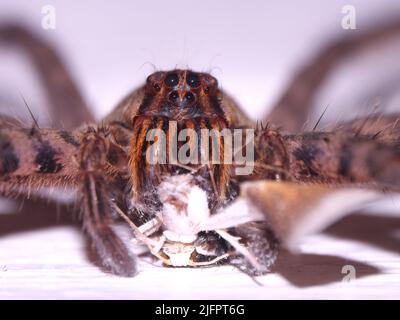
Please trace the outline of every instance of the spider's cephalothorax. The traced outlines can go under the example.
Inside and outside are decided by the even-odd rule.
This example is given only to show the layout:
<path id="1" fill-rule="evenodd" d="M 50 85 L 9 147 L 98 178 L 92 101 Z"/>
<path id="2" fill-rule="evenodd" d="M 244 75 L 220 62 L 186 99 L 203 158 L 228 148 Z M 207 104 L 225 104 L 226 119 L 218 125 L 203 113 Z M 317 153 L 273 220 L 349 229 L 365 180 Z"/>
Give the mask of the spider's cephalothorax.
<path id="1" fill-rule="evenodd" d="M 189 70 L 174 70 L 166 72 L 156 72 L 148 77 L 144 90 L 144 96 L 136 114 L 132 120 L 133 133 L 130 142 L 130 157 L 129 164 L 134 202 L 133 207 L 149 213 L 154 218 L 141 227 L 139 231 L 143 235 L 147 225 L 153 225 L 152 240 L 159 244 L 151 244 L 148 240 L 144 240 L 154 254 L 167 264 L 175 266 L 195 266 L 212 264 L 229 257 L 228 251 L 216 254 L 197 245 L 200 233 L 210 229 L 202 229 L 202 224 L 209 222 L 210 214 L 218 207 L 232 200 L 235 196 L 234 187 L 230 178 L 231 165 L 224 161 L 224 141 L 220 133 L 231 126 L 225 114 L 222 104 L 222 94 L 219 89 L 217 80 L 209 74 L 196 72 Z M 179 152 L 184 146 L 188 146 L 184 151 L 195 156 L 182 159 Z M 218 163 L 211 163 L 215 156 L 216 151 Z M 206 155 L 209 161 L 205 163 L 201 161 Z M 207 237 L 213 237 L 208 232 Z M 197 207 L 192 204 L 197 202 Z"/>
<path id="2" fill-rule="evenodd" d="M 130 146 L 130 161 L 131 179 L 135 198 L 139 201 L 143 194 L 150 191 L 160 183 L 164 176 L 186 171 L 188 167 L 194 169 L 201 167 L 201 157 L 207 156 L 213 158 L 212 149 L 205 149 L 202 139 L 212 140 L 207 142 L 208 146 L 216 141 L 218 146 L 217 154 L 219 163 L 215 164 L 211 163 L 208 164 L 210 178 L 215 186 L 216 192 L 221 200 L 225 198 L 227 189 L 229 185 L 230 167 L 224 160 L 224 142 L 222 137 L 214 136 L 215 140 L 207 134 L 210 132 L 217 134 L 231 126 L 221 106 L 222 95 L 219 89 L 217 80 L 209 74 L 194 72 L 190 70 L 173 70 L 168 72 L 156 72 L 148 77 L 144 90 L 144 96 L 137 113 L 132 120 L 133 133 Z M 185 152 L 194 154 L 183 164 L 179 156 L 179 151 L 185 143 L 188 147 Z M 159 158 L 154 163 L 150 163 L 149 151 Z M 160 130 L 165 140 L 162 144 L 155 130 Z M 156 150 L 150 148 L 154 142 L 158 142 Z M 205 139 L 204 132 L 208 135 Z"/>
<path id="3" fill-rule="evenodd" d="M 12 44 L 22 46 L 32 57 L 46 87 L 55 128 L 41 128 L 34 117 L 32 125 L 25 125 L 6 116 L 0 117 L 0 194 L 4 196 L 23 196 L 25 200 L 47 188 L 61 187 L 76 189 L 82 213 L 83 227 L 104 267 L 116 274 L 130 276 L 136 274 L 136 258 L 112 228 L 117 213 L 130 225 L 136 239 L 166 264 L 174 266 L 202 266 L 224 261 L 254 274 L 266 273 L 274 260 L 276 243 L 292 246 L 302 233 L 314 231 L 340 217 L 341 211 L 314 209 L 334 194 L 339 195 L 339 209 L 350 209 L 348 200 L 344 201 L 340 186 L 359 188 L 361 184 L 375 189 L 400 190 L 399 114 L 372 116 L 366 119 L 358 119 L 321 131 L 317 131 L 318 123 L 311 132 L 300 132 L 318 87 L 342 58 L 360 49 L 400 33 L 400 23 L 396 22 L 364 34 L 358 33 L 325 49 L 316 59 L 299 73 L 267 119 L 289 131 L 275 130 L 273 126 L 257 126 L 228 95 L 219 89 L 216 79 L 207 74 L 184 70 L 157 72 L 149 76 L 146 84 L 129 94 L 100 124 L 96 124 L 62 62 L 50 46 L 23 28 L 12 26 L 0 27 L 0 44 Z M 229 145 L 219 136 L 202 136 L 202 130 L 218 132 L 243 128 L 251 130 L 256 127 L 253 168 L 248 175 L 241 175 L 232 168 L 241 166 L 240 161 L 229 165 L 224 157 Z M 207 163 L 186 156 L 197 148 L 196 156 L 213 159 L 214 151 L 219 161 Z M 240 150 L 249 145 L 246 140 L 245 146 L 239 143 Z M 206 148 L 207 142 L 217 147 Z M 366 201 L 366 197 L 359 197 L 360 201 Z"/>

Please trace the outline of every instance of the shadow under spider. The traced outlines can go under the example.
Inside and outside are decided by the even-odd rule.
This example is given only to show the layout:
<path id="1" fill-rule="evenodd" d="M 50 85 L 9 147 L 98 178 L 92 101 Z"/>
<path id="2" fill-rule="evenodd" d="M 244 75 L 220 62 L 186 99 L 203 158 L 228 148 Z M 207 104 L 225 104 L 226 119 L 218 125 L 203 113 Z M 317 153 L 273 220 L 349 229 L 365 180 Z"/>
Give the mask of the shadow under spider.
<path id="1" fill-rule="evenodd" d="M 0 237 L 10 234 L 59 226 L 72 225 L 78 225 L 78 219 L 72 212 L 71 206 L 40 200 L 25 200 L 23 204 L 16 202 L 17 207 L 14 212 L 0 214 Z"/>
<path id="2" fill-rule="evenodd" d="M 344 258 L 339 256 L 315 254 L 294 254 L 282 249 L 279 253 L 277 261 L 271 272 L 278 273 L 293 285 L 301 288 L 322 285 L 341 281 L 346 274 L 342 274 L 342 266 L 347 265 L 355 266 L 357 278 L 383 273 L 380 269 L 366 263 Z M 395 237 L 394 233 L 400 230 L 400 218 L 384 216 L 374 216 L 358 213 L 344 218 L 327 229 L 325 233 L 335 237 L 358 241 L 400 254 L 399 239 Z M 0 237 L 9 234 L 66 225 L 79 227 L 78 220 L 70 206 L 57 204 L 52 202 L 48 203 L 44 201 L 26 201 L 19 212 L 0 214 Z M 87 260 L 98 266 L 97 259 L 93 254 L 90 245 L 86 245 Z"/>
<path id="3" fill-rule="evenodd" d="M 358 213 L 350 216 L 347 216 L 328 228 L 325 233 L 338 238 L 342 238 L 362 242 L 400 255 L 400 218 L 391 216 L 380 216 Z"/>
<path id="4" fill-rule="evenodd" d="M 272 271 L 278 273 L 293 285 L 300 288 L 331 284 L 329 283 L 341 282 L 346 275 L 341 272 L 344 265 L 352 265 L 356 270 L 356 279 L 381 273 L 380 269 L 377 268 L 366 263 L 348 259 L 338 256 L 315 254 L 294 254 L 285 250 L 281 250 Z"/>
<path id="5" fill-rule="evenodd" d="M 326 284 L 341 281 L 345 275 L 341 273 L 343 266 L 348 265 L 354 266 L 356 270 L 356 278 L 382 273 L 378 268 L 362 262 L 351 260 L 337 256 L 309 254 L 294 254 L 281 250 L 275 265 L 273 271 L 280 274 L 294 285 L 298 287 L 306 287 Z M 400 218 L 391 216 L 375 215 L 369 215 L 361 213 L 355 213 L 340 220 L 323 232 L 327 234 L 338 238 L 356 241 L 398 254 L 400 253 L 400 238 L 396 237 L 396 233 L 400 232 Z"/>

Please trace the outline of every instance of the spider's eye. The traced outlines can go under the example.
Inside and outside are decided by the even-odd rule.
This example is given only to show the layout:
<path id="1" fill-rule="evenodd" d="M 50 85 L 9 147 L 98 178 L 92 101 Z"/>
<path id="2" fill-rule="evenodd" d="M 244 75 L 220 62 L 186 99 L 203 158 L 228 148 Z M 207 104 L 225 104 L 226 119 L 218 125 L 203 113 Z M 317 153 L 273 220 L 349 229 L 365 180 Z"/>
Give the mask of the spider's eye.
<path id="1" fill-rule="evenodd" d="M 179 78 L 177 74 L 173 73 L 167 75 L 164 81 L 165 85 L 170 86 L 168 87 L 173 87 L 177 85 L 179 81 Z"/>
<path id="2" fill-rule="evenodd" d="M 186 92 L 185 99 L 189 102 L 190 102 L 194 100 L 195 98 L 193 94 L 194 93 L 189 92 L 187 94 Z"/>
<path id="3" fill-rule="evenodd" d="M 190 87 L 195 88 L 199 86 L 200 85 L 200 81 L 198 75 L 194 73 L 189 73 L 187 76 L 186 81 L 187 83 Z"/>
<path id="4" fill-rule="evenodd" d="M 161 89 L 160 85 L 157 83 L 156 82 L 153 86 L 156 91 L 160 91 Z"/>

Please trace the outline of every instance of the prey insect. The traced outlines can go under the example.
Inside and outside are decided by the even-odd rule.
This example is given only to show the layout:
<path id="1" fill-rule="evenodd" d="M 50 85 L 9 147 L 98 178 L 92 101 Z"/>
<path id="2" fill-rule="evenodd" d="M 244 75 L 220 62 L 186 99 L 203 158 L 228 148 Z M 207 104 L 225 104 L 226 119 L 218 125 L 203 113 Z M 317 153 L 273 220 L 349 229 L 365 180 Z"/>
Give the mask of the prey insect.
<path id="1" fill-rule="evenodd" d="M 269 272 L 275 260 L 280 245 L 292 247 L 304 233 L 314 232 L 330 223 L 359 204 L 379 196 L 374 190 L 398 191 L 400 183 L 400 163 L 398 114 L 352 120 L 328 131 L 299 132 L 317 88 L 341 58 L 364 47 L 372 45 L 378 40 L 400 32 L 400 24 L 394 24 L 337 43 L 323 51 L 314 63 L 302 70 L 263 124 L 256 123 L 247 117 L 234 100 L 220 89 L 216 78 L 209 74 L 179 69 L 155 72 L 148 77 L 145 84 L 128 95 L 107 117 L 97 124 L 55 51 L 46 43 L 23 28 L 10 26 L 0 27 L 0 44 L 18 45 L 27 52 L 37 67 L 47 91 L 55 126 L 63 124 L 62 128 L 40 128 L 36 121 L 30 126 L 6 116 L 0 119 L 0 194 L 9 197 L 40 197 L 44 188 L 70 188 L 77 191 L 83 227 L 104 268 L 117 275 L 132 276 L 137 272 L 136 257 L 113 229 L 114 222 L 121 219 L 130 229 L 136 242 L 146 246 L 151 254 L 166 265 L 177 267 L 198 267 L 226 264 L 234 265 L 253 276 Z M 252 129 L 254 153 L 249 163 L 253 169 L 246 174 L 238 174 L 244 163 L 227 162 L 225 156 L 231 144 L 220 136 L 203 138 L 202 130 L 217 132 Z M 178 147 L 187 147 L 185 155 L 195 149 L 205 158 L 217 156 L 215 162 L 171 160 L 172 143 L 160 144 L 160 139 L 148 139 L 156 129 L 168 138 L 175 133 L 172 129 L 183 130 L 198 138 L 192 140 L 189 135 L 178 141 Z M 343 199 L 345 188 L 352 188 L 357 196 L 354 201 L 342 201 L 336 210 L 318 211 L 319 206 L 331 198 Z M 248 156 L 248 139 L 243 137 L 240 148 L 233 153 Z M 150 162 L 147 154 L 151 148 L 154 156 L 163 158 L 162 162 Z M 203 147 L 210 144 L 214 146 L 213 150 Z"/>

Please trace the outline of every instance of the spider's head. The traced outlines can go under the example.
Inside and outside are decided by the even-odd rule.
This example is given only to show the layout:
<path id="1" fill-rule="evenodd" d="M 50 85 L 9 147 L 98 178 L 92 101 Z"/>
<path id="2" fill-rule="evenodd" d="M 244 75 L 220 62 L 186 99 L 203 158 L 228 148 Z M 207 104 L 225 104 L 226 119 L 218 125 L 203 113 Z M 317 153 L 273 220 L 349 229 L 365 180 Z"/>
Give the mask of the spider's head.
<path id="1" fill-rule="evenodd" d="M 145 90 L 145 98 L 140 109 L 139 114 L 144 115 L 161 116 L 177 120 L 181 120 L 199 117 L 211 117 L 217 115 L 222 115 L 222 111 L 220 107 L 221 98 L 221 94 L 218 88 L 218 83 L 216 79 L 207 73 L 200 73 L 189 70 L 181 70 L 177 69 L 172 71 L 152 73 L 147 79 Z"/>
<path id="2" fill-rule="evenodd" d="M 180 160 L 178 154 L 174 156 L 174 144 L 180 151 L 182 146 L 187 143 L 190 150 L 189 155 L 195 157 L 194 153 L 206 152 L 205 147 L 198 151 L 196 148 L 201 140 L 207 141 L 204 137 L 204 133 L 214 129 L 211 143 L 219 148 L 220 152 L 212 157 L 219 156 L 221 164 L 217 164 L 211 169 L 217 192 L 221 201 L 225 198 L 230 174 L 230 167 L 228 163 L 224 163 L 223 158 L 225 145 L 221 139 L 215 138 L 215 130 L 219 132 L 229 127 L 229 122 L 224 111 L 222 103 L 222 95 L 219 89 L 217 80 L 209 74 L 177 69 L 170 71 L 154 73 L 148 77 L 144 90 L 144 95 L 138 111 L 132 119 L 133 134 L 131 140 L 130 170 L 132 177 L 132 185 L 137 201 L 143 195 L 145 190 L 152 192 L 152 188 L 160 183 L 161 177 L 165 174 L 171 175 L 183 169 L 181 165 L 187 167 L 198 167 L 199 163 L 195 161 Z M 176 137 L 182 137 L 185 134 L 188 141 L 171 141 Z M 171 159 L 176 156 L 178 160 L 178 165 Z M 157 159 L 165 157 L 165 162 Z M 149 155 L 154 160 L 149 161 Z M 168 138 L 167 142 L 163 137 Z M 168 162 L 167 166 L 162 165 Z"/>

